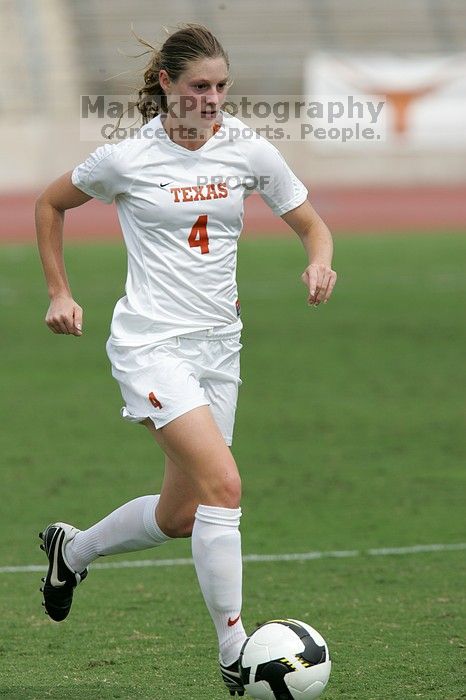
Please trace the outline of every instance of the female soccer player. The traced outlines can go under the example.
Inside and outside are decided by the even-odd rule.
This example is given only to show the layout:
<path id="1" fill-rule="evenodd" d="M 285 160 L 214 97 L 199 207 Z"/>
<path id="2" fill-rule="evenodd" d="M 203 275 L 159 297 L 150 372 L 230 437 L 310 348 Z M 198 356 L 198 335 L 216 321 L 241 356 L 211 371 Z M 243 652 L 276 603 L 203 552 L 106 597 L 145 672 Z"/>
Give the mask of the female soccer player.
<path id="1" fill-rule="evenodd" d="M 241 620 L 242 590 L 242 565 L 239 527 L 241 485 L 237 466 L 230 450 L 240 377 L 241 322 L 236 283 L 236 250 L 242 224 L 244 198 L 250 193 L 252 182 L 270 207 L 299 235 L 310 261 L 301 277 L 308 290 L 308 303 L 315 306 L 328 301 L 337 277 L 331 268 L 332 242 L 330 233 L 307 200 L 307 191 L 271 143 L 248 130 L 243 122 L 220 109 L 226 97 L 229 74 L 229 58 L 218 41 L 203 25 L 188 25 L 168 37 L 159 52 L 154 50 L 139 95 L 143 126 L 138 136 L 100 147 L 81 164 L 52 183 L 38 198 L 36 209 L 38 242 L 51 302 L 45 320 L 55 334 L 83 335 L 83 312 L 72 296 L 62 256 L 64 210 L 82 205 L 93 197 L 108 203 L 115 201 L 128 254 L 126 294 L 115 306 L 107 352 L 124 399 L 123 418 L 146 425 L 165 454 L 165 475 L 159 495 L 142 496 L 125 504 L 83 532 L 65 523 L 51 523 L 41 534 L 49 565 L 43 588 L 45 610 L 56 622 L 64 619 L 70 610 L 74 589 L 87 575 L 89 566 L 97 557 L 159 546 L 171 539 L 191 536 L 193 557 L 200 586 L 218 635 L 221 673 L 231 695 L 245 694 L 238 672 L 238 655 L 246 636 Z"/>

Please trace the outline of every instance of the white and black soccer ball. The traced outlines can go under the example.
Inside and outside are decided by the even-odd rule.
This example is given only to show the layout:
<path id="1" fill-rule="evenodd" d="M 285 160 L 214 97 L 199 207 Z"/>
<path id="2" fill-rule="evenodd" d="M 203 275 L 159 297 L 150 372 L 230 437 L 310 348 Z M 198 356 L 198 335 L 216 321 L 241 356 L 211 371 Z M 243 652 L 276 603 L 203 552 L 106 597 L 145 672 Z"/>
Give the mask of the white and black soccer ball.
<path id="1" fill-rule="evenodd" d="M 327 644 L 321 635 L 308 624 L 292 619 L 270 621 L 260 626 L 246 641 L 241 651 L 240 660 L 240 672 L 242 681 L 249 696 L 261 700 L 314 700 L 321 695 L 327 684 L 331 669 L 331 662 Z"/>

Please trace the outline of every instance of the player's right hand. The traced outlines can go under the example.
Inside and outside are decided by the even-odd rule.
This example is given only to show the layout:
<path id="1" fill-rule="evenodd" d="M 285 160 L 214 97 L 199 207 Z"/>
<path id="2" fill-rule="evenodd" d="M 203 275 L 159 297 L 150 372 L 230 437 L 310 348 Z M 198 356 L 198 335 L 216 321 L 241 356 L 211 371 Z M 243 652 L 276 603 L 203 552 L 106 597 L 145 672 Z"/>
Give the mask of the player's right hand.
<path id="1" fill-rule="evenodd" d="M 53 333 L 60 334 L 71 334 L 77 336 L 82 336 L 82 325 L 83 311 L 81 307 L 75 302 L 71 296 L 57 296 L 52 299 L 44 321 Z"/>

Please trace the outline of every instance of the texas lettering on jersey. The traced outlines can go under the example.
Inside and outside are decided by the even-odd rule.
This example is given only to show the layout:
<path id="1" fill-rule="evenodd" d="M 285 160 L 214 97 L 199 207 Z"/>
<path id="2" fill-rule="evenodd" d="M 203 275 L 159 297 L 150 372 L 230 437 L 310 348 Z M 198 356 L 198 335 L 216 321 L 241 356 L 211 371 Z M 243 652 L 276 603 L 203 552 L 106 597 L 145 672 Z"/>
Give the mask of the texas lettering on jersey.
<path id="1" fill-rule="evenodd" d="M 197 186 L 173 187 L 169 190 L 172 194 L 175 203 L 203 201 L 228 197 L 229 193 L 225 182 Z"/>

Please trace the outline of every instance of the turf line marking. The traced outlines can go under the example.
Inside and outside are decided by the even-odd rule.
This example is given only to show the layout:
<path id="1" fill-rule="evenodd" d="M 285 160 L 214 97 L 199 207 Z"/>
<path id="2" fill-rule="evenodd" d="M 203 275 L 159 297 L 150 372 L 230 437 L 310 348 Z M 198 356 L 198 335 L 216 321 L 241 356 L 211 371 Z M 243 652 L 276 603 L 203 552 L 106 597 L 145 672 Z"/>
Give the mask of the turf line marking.
<path id="1" fill-rule="evenodd" d="M 278 554 L 252 554 L 243 556 L 243 562 L 275 562 L 306 561 L 327 558 L 346 558 L 366 556 L 376 556 L 405 555 L 421 553 L 455 551 L 466 550 L 466 543 L 456 543 L 454 544 L 437 544 L 417 545 L 402 547 L 367 549 L 369 550 L 316 551 L 300 553 Z M 157 567 L 168 567 L 193 565 L 193 560 L 189 558 L 175 558 L 177 559 L 143 560 L 127 560 L 103 563 L 99 562 L 92 564 L 92 569 L 115 569 Z M 21 566 L 6 566 L 0 567 L 0 574 L 13 573 L 42 572 L 47 568 L 43 565 L 25 565 Z"/>

